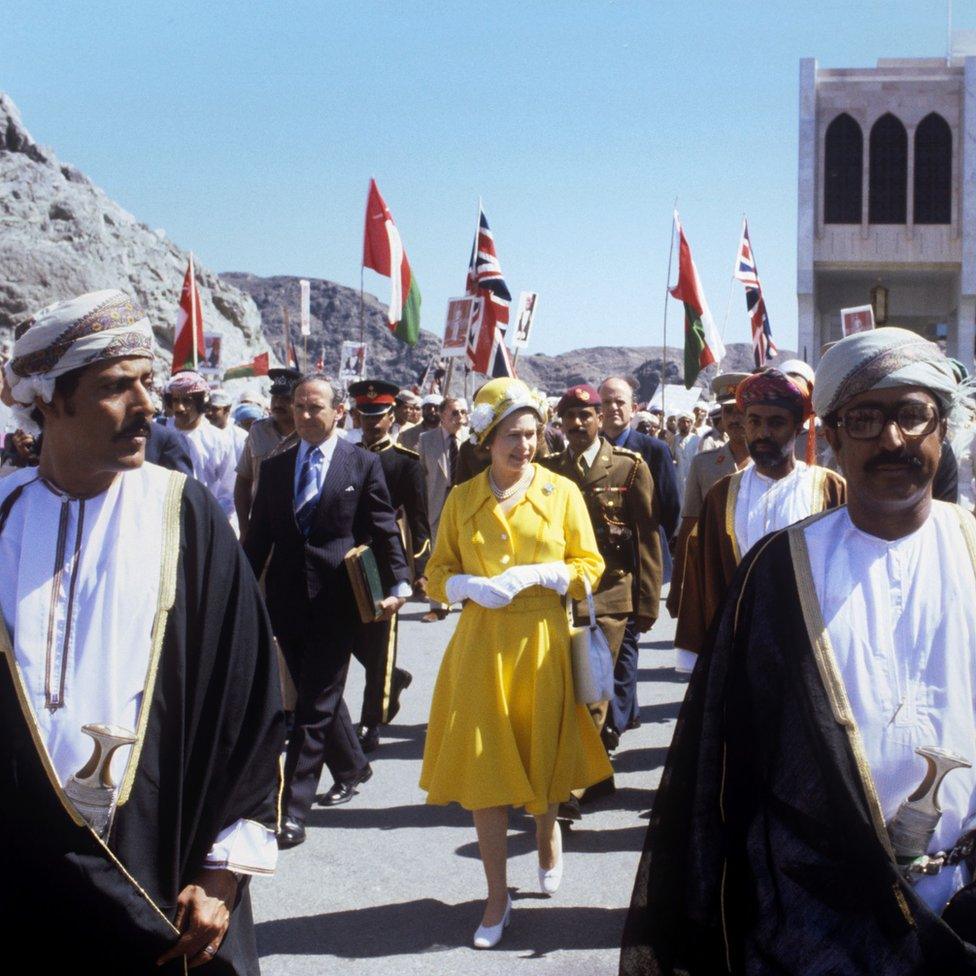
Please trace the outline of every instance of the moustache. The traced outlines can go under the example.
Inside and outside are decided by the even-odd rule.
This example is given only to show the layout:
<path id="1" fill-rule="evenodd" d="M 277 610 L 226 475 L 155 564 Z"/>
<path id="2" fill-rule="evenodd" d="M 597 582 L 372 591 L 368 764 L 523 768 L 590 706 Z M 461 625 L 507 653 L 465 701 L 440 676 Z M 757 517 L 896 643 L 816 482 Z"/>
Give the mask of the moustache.
<path id="1" fill-rule="evenodd" d="M 783 453 L 781 448 L 775 442 L 767 440 L 757 440 L 752 442 L 749 446 L 750 451 L 755 452 L 766 452 L 778 454 Z"/>
<path id="2" fill-rule="evenodd" d="M 885 452 L 875 456 L 865 463 L 864 467 L 865 471 L 872 471 L 883 466 L 901 466 L 918 470 L 922 468 L 922 460 L 914 455 L 901 452 Z"/>
<path id="3" fill-rule="evenodd" d="M 116 440 L 122 440 L 137 436 L 149 436 L 151 430 L 149 421 L 144 419 L 133 422 L 122 429 L 115 437 Z"/>

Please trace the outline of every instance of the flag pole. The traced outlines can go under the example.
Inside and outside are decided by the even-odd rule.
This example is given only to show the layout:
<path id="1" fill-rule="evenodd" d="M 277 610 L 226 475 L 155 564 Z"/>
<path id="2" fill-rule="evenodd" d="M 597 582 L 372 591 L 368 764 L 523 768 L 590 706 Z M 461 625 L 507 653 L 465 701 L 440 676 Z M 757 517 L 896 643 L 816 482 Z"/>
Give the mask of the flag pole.
<path id="1" fill-rule="evenodd" d="M 668 307 L 668 300 L 670 296 L 670 281 L 672 266 L 674 243 L 674 233 L 677 214 L 676 208 L 677 200 L 676 195 L 672 215 L 672 222 L 670 231 L 669 254 L 664 302 L 663 325 L 663 355 L 662 378 L 662 399 L 661 403 L 664 420 L 662 422 L 666 426 L 667 415 L 665 402 L 667 379 L 666 371 L 668 363 L 667 329 Z"/>
<path id="2" fill-rule="evenodd" d="M 361 263 L 360 290 L 360 343 L 365 345 L 365 322 L 364 299 L 364 267 Z M 391 265 L 391 273 L 395 272 Z"/>
<path id="3" fill-rule="evenodd" d="M 728 319 L 729 318 L 733 296 L 734 286 L 736 279 L 735 275 L 738 267 L 739 251 L 737 249 L 736 258 L 734 262 L 733 274 L 730 280 L 730 286 L 726 311 L 724 316 L 721 334 L 721 338 L 724 345 Z M 742 214 L 742 226 L 740 232 L 740 240 L 739 249 L 741 249 L 741 244 L 745 233 L 746 225 L 746 213 Z"/>
<path id="4" fill-rule="evenodd" d="M 444 384 L 444 390 L 442 395 L 446 398 L 450 393 L 450 388 L 453 374 L 454 364 L 456 357 L 450 357 L 448 364 Z"/>
<path id="5" fill-rule="evenodd" d="M 189 255 L 190 275 L 190 296 L 189 294 L 191 314 L 192 357 L 193 369 L 197 371 L 198 365 L 197 326 L 196 307 L 197 308 L 195 275 L 192 250 Z"/>

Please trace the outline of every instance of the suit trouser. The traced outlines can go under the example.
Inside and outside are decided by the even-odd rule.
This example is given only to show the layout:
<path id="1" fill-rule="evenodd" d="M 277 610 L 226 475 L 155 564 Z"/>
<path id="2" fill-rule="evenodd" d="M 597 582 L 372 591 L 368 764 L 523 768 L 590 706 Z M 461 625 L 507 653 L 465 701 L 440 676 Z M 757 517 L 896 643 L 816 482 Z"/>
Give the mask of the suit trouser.
<path id="1" fill-rule="evenodd" d="M 389 712 L 393 679 L 395 673 L 398 637 L 398 619 L 396 615 L 390 620 L 358 625 L 352 649 L 352 653 L 365 670 L 365 685 L 360 723 L 374 727 L 389 722 Z"/>
<path id="2" fill-rule="evenodd" d="M 614 678 L 615 694 L 610 706 L 611 725 L 619 732 L 624 732 L 634 720 L 639 718 L 639 710 L 637 699 L 638 655 L 639 635 L 635 618 L 628 619 L 614 668 Z"/>
<path id="3" fill-rule="evenodd" d="M 285 659 L 296 685 L 297 697 L 293 730 L 289 738 L 285 760 L 283 808 L 285 817 L 304 823 L 315 797 L 323 765 L 327 766 L 335 782 L 349 782 L 365 769 L 367 762 L 354 729 L 343 695 L 357 623 L 355 619 L 340 619 L 338 614 L 314 614 L 303 635 L 280 641 Z"/>

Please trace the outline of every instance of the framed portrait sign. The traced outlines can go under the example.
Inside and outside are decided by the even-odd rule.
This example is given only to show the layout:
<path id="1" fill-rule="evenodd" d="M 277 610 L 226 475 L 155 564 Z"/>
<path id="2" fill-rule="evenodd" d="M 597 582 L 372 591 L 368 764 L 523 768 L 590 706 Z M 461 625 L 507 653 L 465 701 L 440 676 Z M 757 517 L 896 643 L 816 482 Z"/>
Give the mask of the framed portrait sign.
<path id="1" fill-rule="evenodd" d="M 449 299 L 441 354 L 443 358 L 463 357 L 466 353 L 469 330 L 473 316 L 475 315 L 478 301 L 474 296 L 466 296 Z"/>
<path id="2" fill-rule="evenodd" d="M 875 328 L 874 310 L 871 304 L 841 309 L 841 315 L 842 333 L 845 337 L 855 333 L 872 330 Z"/>

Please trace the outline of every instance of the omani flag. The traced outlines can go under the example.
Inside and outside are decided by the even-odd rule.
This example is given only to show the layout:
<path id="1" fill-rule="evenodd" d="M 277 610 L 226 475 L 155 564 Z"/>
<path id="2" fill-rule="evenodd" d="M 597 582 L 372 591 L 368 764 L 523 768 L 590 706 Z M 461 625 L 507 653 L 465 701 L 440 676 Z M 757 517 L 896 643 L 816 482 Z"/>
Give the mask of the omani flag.
<path id="1" fill-rule="evenodd" d="M 391 279 L 391 295 L 388 313 L 388 323 L 390 330 L 401 340 L 412 346 L 417 343 L 419 335 L 421 296 L 409 264 L 398 229 L 377 187 L 375 180 L 371 179 L 366 211 L 364 237 L 363 266 Z"/>
<path id="2" fill-rule="evenodd" d="M 676 211 L 673 219 L 679 235 L 679 270 L 678 283 L 669 291 L 673 297 L 683 302 L 685 313 L 684 348 L 684 386 L 689 389 L 693 386 L 701 370 L 714 363 L 721 361 L 725 354 L 725 347 L 717 331 L 701 285 L 688 243 Z"/>

